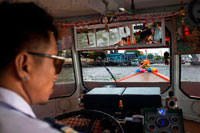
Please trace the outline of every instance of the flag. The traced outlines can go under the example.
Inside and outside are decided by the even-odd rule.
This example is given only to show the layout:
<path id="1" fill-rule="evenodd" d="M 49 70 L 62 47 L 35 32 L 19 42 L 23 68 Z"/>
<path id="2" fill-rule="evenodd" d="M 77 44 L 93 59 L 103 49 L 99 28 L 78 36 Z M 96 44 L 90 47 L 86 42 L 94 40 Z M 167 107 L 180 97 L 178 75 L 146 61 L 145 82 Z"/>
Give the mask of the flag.
<path id="1" fill-rule="evenodd" d="M 146 58 L 147 60 L 147 50 L 145 48 Z"/>

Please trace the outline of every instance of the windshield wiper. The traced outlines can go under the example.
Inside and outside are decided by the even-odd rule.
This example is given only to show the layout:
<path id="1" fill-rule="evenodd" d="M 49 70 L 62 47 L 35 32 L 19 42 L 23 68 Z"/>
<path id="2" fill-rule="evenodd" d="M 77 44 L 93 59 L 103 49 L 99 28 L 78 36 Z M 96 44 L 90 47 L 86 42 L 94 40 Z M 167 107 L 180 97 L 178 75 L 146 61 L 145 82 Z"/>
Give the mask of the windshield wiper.
<path id="1" fill-rule="evenodd" d="M 103 66 L 104 66 L 112 78 L 115 82 L 116 84 L 116 79 L 115 78 L 111 72 L 104 63 L 101 58 L 101 57 L 98 56 L 98 59 L 102 65 Z"/>

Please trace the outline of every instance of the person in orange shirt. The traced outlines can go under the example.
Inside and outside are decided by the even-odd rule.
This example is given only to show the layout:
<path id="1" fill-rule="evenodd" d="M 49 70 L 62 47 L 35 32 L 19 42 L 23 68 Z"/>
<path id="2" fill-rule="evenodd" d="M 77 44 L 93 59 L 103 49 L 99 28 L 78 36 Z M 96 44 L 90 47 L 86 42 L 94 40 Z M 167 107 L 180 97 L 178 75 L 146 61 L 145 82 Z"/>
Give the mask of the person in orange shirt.
<path id="1" fill-rule="evenodd" d="M 130 36 L 125 37 L 127 38 L 127 45 L 130 45 L 131 44 L 130 40 Z"/>

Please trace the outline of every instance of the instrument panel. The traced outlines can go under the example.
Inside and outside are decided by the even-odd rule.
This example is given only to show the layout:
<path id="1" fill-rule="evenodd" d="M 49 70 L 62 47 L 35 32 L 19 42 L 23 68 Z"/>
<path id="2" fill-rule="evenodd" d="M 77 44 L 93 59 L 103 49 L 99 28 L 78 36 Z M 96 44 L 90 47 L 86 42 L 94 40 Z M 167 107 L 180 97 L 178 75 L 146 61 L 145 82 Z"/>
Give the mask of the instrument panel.
<path id="1" fill-rule="evenodd" d="M 160 89 L 159 87 L 125 87 L 127 88 L 121 87 L 109 87 L 107 88 L 103 87 L 101 88 L 95 88 L 86 94 L 84 96 L 84 109 L 91 110 L 99 110 L 109 114 L 119 121 L 121 125 L 126 133 L 131 133 L 134 131 L 138 133 L 184 133 L 184 129 L 183 118 L 181 109 L 176 109 L 163 108 L 161 104 L 161 100 Z"/>
<path id="2" fill-rule="evenodd" d="M 161 109 L 163 108 L 155 109 L 150 108 L 148 109 L 144 109 L 144 132 L 147 133 L 184 133 L 184 128 L 183 121 L 182 110 L 180 109 Z"/>

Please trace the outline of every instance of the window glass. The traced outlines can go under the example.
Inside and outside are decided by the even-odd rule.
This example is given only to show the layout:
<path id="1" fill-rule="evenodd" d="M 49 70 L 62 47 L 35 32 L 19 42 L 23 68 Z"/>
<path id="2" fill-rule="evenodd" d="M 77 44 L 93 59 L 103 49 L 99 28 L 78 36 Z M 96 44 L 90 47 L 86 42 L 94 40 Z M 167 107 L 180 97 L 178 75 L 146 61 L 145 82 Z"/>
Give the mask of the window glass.
<path id="1" fill-rule="evenodd" d="M 61 72 L 58 76 L 57 80 L 55 82 L 56 84 L 69 82 L 73 82 L 75 81 L 74 78 L 74 73 L 72 65 L 72 59 L 71 50 L 60 50 L 59 52 L 59 56 L 61 56 L 67 58 L 67 60 L 63 65 L 62 71 Z"/>
<path id="2" fill-rule="evenodd" d="M 200 97 L 200 94 L 198 89 L 200 85 L 200 54 L 189 54 L 187 55 L 181 55 L 181 89 L 190 96 Z"/>
<path id="3" fill-rule="evenodd" d="M 113 46 L 117 47 L 126 46 L 127 48 L 138 47 L 136 48 L 141 48 L 142 44 L 144 44 L 143 46 L 147 47 L 151 47 L 152 46 L 152 48 L 157 45 L 161 45 L 159 46 L 165 45 L 162 40 L 163 40 L 162 33 L 166 31 L 160 26 L 165 24 L 160 22 L 155 22 L 153 23 L 144 23 L 132 24 L 132 23 L 120 25 L 100 25 L 92 27 L 86 28 L 77 28 L 75 33 L 76 33 L 77 44 L 76 45 L 77 50 L 94 50 L 91 48 L 97 48 L 102 50 L 106 47 L 107 49 L 111 49 L 114 47 Z M 169 46 L 169 43 L 166 43 L 167 46 Z M 136 46 L 132 44 L 134 44 L 139 44 Z M 149 46 L 145 44 L 150 44 Z M 155 46 L 151 44 L 156 44 Z"/>
<path id="4" fill-rule="evenodd" d="M 109 36 L 107 31 L 106 30 L 98 29 L 96 32 L 97 42 L 97 46 L 101 47 L 104 46 L 108 46 L 109 43 L 108 40 L 109 42 L 108 37 Z"/>
<path id="5" fill-rule="evenodd" d="M 170 84 L 170 62 L 169 58 L 164 58 L 164 53 L 169 51 L 169 49 L 167 48 L 158 48 L 156 49 L 150 49 L 128 50 L 110 50 L 98 52 L 96 51 L 88 51 L 80 52 L 80 54 L 85 56 L 81 56 L 82 69 L 83 79 L 86 83 L 87 81 L 102 82 L 114 82 L 114 80 L 107 70 L 106 69 L 103 64 L 108 68 L 114 77 L 117 81 L 118 82 L 161 82 L 165 83 Z M 137 72 L 141 72 L 141 73 L 136 75 Z M 168 64 L 166 64 L 166 59 L 168 62 Z M 100 62 L 99 58 L 100 56 L 101 60 Z M 128 78 L 127 77 L 127 76 L 132 76 Z"/>
<path id="6" fill-rule="evenodd" d="M 115 44 L 120 41 L 119 37 L 118 28 L 112 28 L 114 29 L 110 29 L 109 32 L 109 36 L 110 42 L 108 43 L 112 45 Z"/>
<path id="7" fill-rule="evenodd" d="M 130 29 L 126 26 L 122 27 L 119 27 L 120 38 L 121 38 L 125 37 L 130 36 Z"/>
<path id="8" fill-rule="evenodd" d="M 54 93 L 51 96 L 51 98 L 55 98 L 65 96 L 71 95 L 75 90 L 76 88 L 75 76 L 73 68 L 72 59 L 72 54 L 71 47 L 73 43 L 72 40 L 72 33 L 70 28 L 66 29 L 67 28 L 59 28 L 58 31 L 59 31 L 59 35 L 57 43 L 58 55 L 66 58 L 66 62 L 64 63 L 62 67 L 62 71 L 59 73 L 58 77 L 55 81 L 54 89 Z"/>
<path id="9" fill-rule="evenodd" d="M 77 36 L 78 48 L 84 48 L 91 47 L 95 47 L 95 37 L 94 30 L 83 29 L 79 29 L 78 31 L 77 29 Z"/>

